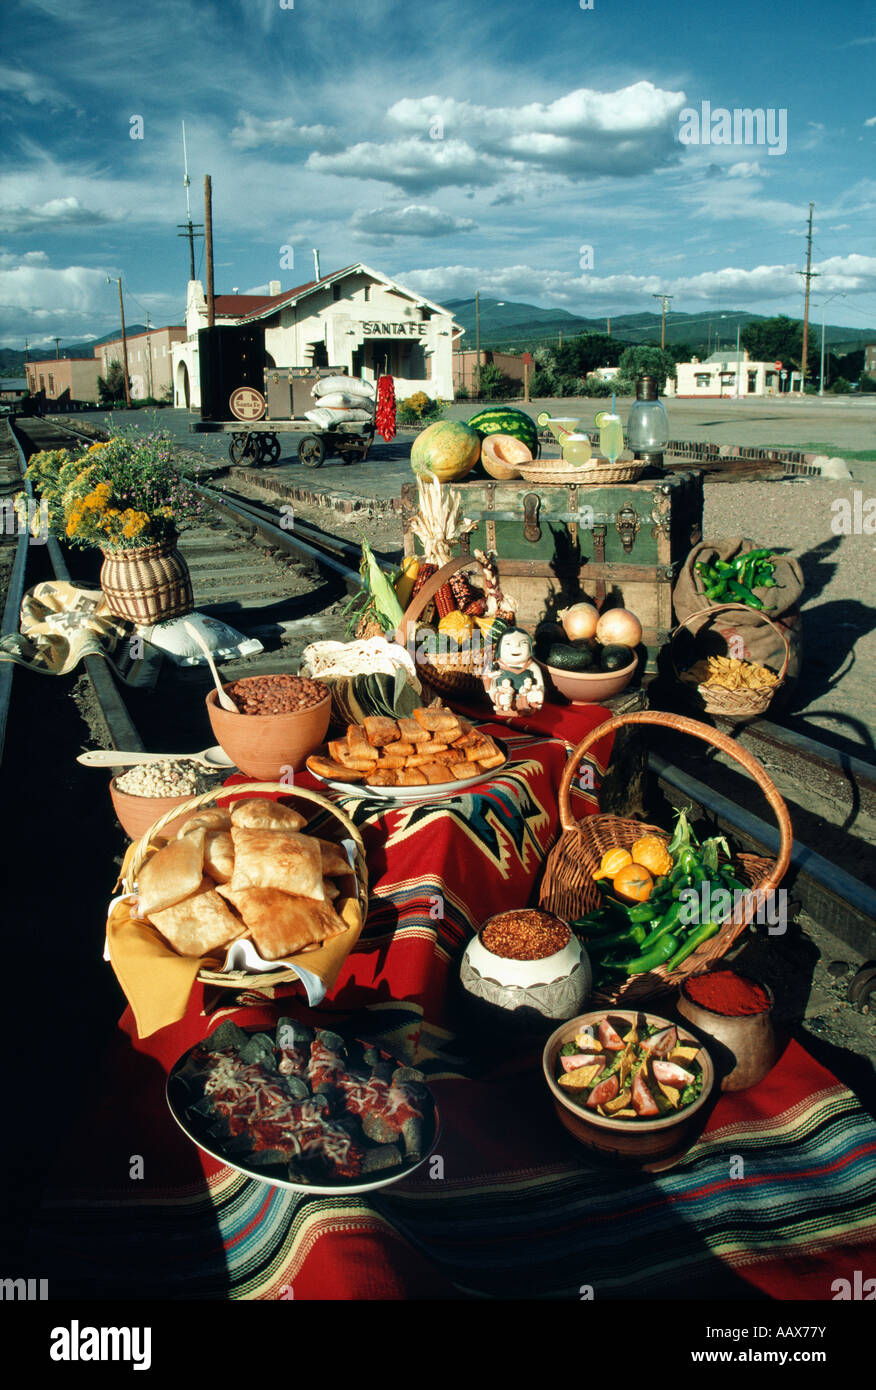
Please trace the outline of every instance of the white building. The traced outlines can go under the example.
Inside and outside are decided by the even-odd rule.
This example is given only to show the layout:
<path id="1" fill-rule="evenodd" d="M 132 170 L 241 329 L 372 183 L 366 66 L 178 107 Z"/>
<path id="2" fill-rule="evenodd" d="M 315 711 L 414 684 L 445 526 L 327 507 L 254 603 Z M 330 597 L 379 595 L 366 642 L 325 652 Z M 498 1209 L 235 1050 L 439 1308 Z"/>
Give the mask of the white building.
<path id="1" fill-rule="evenodd" d="M 785 366 L 777 367 L 775 362 L 756 362 L 751 360 L 747 351 L 742 349 L 740 360 L 736 358 L 735 348 L 713 354 L 703 361 L 695 358 L 689 363 L 676 363 L 677 375 L 673 394 L 679 397 L 697 398 L 775 395 L 801 391 L 801 374 Z M 737 369 L 739 380 L 737 388 Z"/>
<path id="2" fill-rule="evenodd" d="M 454 342 L 465 332 L 447 310 L 360 262 L 285 292 L 277 281 L 270 283 L 268 296 L 219 295 L 214 298 L 215 324 L 264 324 L 267 367 L 338 366 L 352 375 L 374 380 L 383 373 L 393 375 L 396 397 L 401 400 L 421 391 L 433 398 L 454 399 L 452 364 Z M 186 314 L 187 340 L 173 347 L 174 405 L 200 407 L 198 330 L 207 326 L 207 305 L 201 282 L 191 280 L 188 287 Z"/>

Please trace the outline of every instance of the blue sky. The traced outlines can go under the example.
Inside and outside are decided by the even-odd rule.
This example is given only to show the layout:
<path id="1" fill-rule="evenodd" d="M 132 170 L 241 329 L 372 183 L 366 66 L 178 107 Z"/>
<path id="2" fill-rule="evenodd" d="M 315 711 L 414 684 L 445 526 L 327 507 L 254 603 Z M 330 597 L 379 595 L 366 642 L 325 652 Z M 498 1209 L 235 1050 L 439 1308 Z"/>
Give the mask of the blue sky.
<path id="1" fill-rule="evenodd" d="M 213 176 L 216 291 L 252 291 L 277 278 L 285 288 L 311 279 L 315 246 L 324 272 L 361 259 L 438 301 L 480 293 L 595 316 L 654 310 L 656 292 L 672 294 L 671 308 L 706 315 L 718 307 L 801 315 L 807 205 L 815 202 L 813 317 L 828 297 L 827 322 L 876 327 L 876 7 L 871 3 L 671 4 L 629 0 L 546 0 L 400 2 L 394 0 L 154 0 L 150 5 L 108 5 L 89 0 L 7 0 L 1 17 L 0 346 L 99 336 L 117 323 L 117 290 L 105 277 L 123 275 L 130 321 L 182 322 L 188 266 L 187 244 L 175 235 L 185 215 L 180 121 L 186 121 L 194 221 L 203 221 L 203 175 Z M 686 111 L 701 113 L 705 101 L 713 111 L 760 107 L 775 114 L 771 143 L 681 143 Z M 143 139 L 130 138 L 136 116 L 143 118 Z"/>

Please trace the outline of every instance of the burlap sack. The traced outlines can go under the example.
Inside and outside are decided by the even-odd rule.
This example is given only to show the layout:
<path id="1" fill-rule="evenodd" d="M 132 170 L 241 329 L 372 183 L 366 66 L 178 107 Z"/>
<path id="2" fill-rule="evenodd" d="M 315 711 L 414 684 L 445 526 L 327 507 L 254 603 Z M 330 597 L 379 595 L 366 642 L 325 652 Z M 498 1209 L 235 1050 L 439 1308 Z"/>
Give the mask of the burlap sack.
<path id="1" fill-rule="evenodd" d="M 698 644 L 695 655 L 729 654 L 766 665 L 777 672 L 784 658 L 784 649 L 779 635 L 752 610 L 748 613 L 735 611 L 722 614 L 713 620 L 705 617 L 691 624 L 690 630 L 695 636 L 705 624 L 709 624 L 709 638 Z M 779 556 L 775 561 L 776 588 L 755 590 L 770 618 L 781 628 L 791 648 L 787 679 L 794 679 L 798 675 L 802 659 L 802 636 L 799 606 L 804 587 L 802 569 L 796 557 Z M 738 537 L 733 539 L 702 542 L 690 551 L 674 587 L 673 601 L 677 622 L 682 622 L 696 612 L 721 605 L 705 599 L 703 582 L 695 567 L 698 561 L 730 560 L 761 545 L 746 538 Z M 730 637 L 742 638 L 743 650 L 735 643 L 730 647 Z M 678 655 L 687 654 L 680 645 Z"/>

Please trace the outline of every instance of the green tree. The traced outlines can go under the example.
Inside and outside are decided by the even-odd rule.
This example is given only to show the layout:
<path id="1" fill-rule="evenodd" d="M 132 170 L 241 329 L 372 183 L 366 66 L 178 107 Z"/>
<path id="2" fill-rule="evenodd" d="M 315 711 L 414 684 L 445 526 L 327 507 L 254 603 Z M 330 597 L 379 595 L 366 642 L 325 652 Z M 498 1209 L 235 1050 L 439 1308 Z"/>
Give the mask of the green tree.
<path id="1" fill-rule="evenodd" d="M 772 318 L 750 322 L 741 331 L 741 345 L 748 350 L 752 361 L 781 361 L 786 369 L 799 371 L 801 367 L 803 325 L 801 320 L 792 319 L 784 315 L 779 315 Z M 820 335 L 810 323 L 807 381 L 818 382 L 820 375 Z M 728 349 L 728 358 L 733 355 Z"/>
<path id="2" fill-rule="evenodd" d="M 675 364 L 671 352 L 655 346 L 638 346 L 626 348 L 619 359 L 619 372 L 614 384 L 614 388 L 618 394 L 634 394 L 636 381 L 641 374 L 651 375 L 655 379 L 659 394 L 664 391 L 667 377 L 675 378 L 676 374 Z"/>
<path id="3" fill-rule="evenodd" d="M 101 405 L 124 399 L 125 395 L 125 376 L 121 365 L 116 359 L 110 363 L 106 378 L 98 376 L 98 389 Z"/>
<path id="4" fill-rule="evenodd" d="M 567 376 L 585 377 L 591 372 L 601 367 L 618 365 L 624 348 L 622 343 L 606 335 L 595 333 L 581 333 L 551 351 L 555 373 Z"/>
<path id="5" fill-rule="evenodd" d="M 519 396 L 522 392 L 521 383 L 507 376 L 493 363 L 485 363 L 478 368 L 479 398 L 490 400 L 501 400 Z"/>
<path id="6" fill-rule="evenodd" d="M 848 380 L 841 376 L 837 376 L 830 388 L 833 394 L 847 394 L 851 391 L 851 386 Z"/>
<path id="7" fill-rule="evenodd" d="M 859 388 L 862 394 L 872 394 L 876 393 L 876 379 L 866 373 L 862 373 L 860 377 Z"/>

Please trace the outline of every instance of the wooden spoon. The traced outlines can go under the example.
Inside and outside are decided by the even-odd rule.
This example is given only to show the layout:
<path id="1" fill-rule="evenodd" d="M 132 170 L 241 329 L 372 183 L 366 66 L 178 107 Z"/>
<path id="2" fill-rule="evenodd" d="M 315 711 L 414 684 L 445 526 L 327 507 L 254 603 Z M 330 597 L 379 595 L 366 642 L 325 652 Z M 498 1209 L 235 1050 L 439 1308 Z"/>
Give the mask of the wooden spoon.
<path id="1" fill-rule="evenodd" d="M 225 692 L 212 655 L 209 648 L 198 629 L 190 622 L 184 621 L 184 627 L 193 638 L 204 653 L 216 686 L 218 702 L 222 708 L 230 712 L 240 712 L 230 696 Z"/>
<path id="2" fill-rule="evenodd" d="M 233 762 L 224 752 L 218 744 L 195 753 L 185 753 L 159 754 L 108 749 L 96 750 L 89 750 L 77 756 L 77 761 L 85 766 L 98 768 L 129 766 L 173 760 L 187 760 L 209 769 L 233 767 Z"/>

